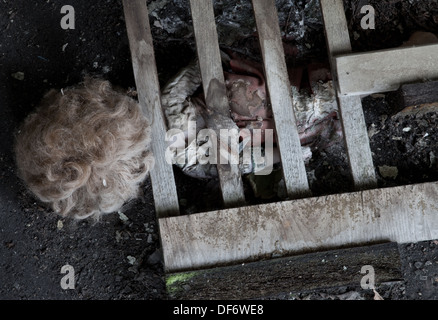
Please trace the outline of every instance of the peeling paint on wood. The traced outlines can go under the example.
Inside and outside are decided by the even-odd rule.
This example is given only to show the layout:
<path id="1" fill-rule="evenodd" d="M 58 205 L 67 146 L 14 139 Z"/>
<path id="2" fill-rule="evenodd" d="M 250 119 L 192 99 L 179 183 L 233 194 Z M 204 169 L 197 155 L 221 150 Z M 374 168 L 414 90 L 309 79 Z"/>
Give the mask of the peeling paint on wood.
<path id="1" fill-rule="evenodd" d="M 166 271 L 192 270 L 286 255 L 315 250 L 320 250 L 348 245 L 363 244 L 383 241 L 414 242 L 438 238 L 438 182 L 362 191 L 352 193 L 333 195 L 216 211 L 159 220 Z"/>

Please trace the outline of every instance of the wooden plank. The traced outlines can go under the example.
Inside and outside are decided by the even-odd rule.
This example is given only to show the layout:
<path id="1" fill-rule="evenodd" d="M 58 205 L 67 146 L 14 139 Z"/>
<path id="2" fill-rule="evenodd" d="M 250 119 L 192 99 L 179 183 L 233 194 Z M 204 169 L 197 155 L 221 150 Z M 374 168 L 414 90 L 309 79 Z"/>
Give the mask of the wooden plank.
<path id="1" fill-rule="evenodd" d="M 326 36 L 326 41 L 330 58 L 337 55 L 351 52 L 352 50 L 346 17 L 342 0 L 320 0 L 320 4 L 323 16 L 324 27 Z"/>
<path id="2" fill-rule="evenodd" d="M 400 111 L 398 110 L 400 110 L 397 105 L 397 107 L 393 109 L 400 112 L 398 112 L 392 116 L 392 120 L 402 119 L 406 117 L 407 116 L 414 116 L 418 118 L 430 113 L 435 114 L 433 113 L 438 113 L 438 102 L 436 103 L 430 103 L 407 107 Z"/>
<path id="3" fill-rule="evenodd" d="M 400 48 L 363 53 L 338 56 L 334 59 L 337 72 L 338 86 L 339 91 L 342 96 L 360 95 L 392 91 L 397 90 L 401 84 L 406 83 L 428 80 L 438 80 L 438 44 L 433 44 L 414 47 Z"/>
<path id="4" fill-rule="evenodd" d="M 416 106 L 424 104 L 433 103 L 438 103 L 438 81 L 431 81 L 429 82 L 416 83 L 408 84 L 403 84 L 400 89 L 400 94 L 403 100 L 403 106 L 405 107 Z"/>
<path id="5" fill-rule="evenodd" d="M 398 90 L 387 93 L 387 100 L 391 108 L 391 112 L 394 114 L 392 119 L 402 118 L 409 115 L 420 116 L 429 113 L 434 113 L 438 112 L 438 81 L 429 81 L 431 82 L 426 82 L 403 84 Z"/>
<path id="6" fill-rule="evenodd" d="M 146 1 L 138 0 L 124 0 L 123 4 L 127 31 L 129 39 L 133 68 L 137 89 L 139 102 L 143 112 L 150 122 L 152 130 L 152 136 L 151 149 L 155 158 L 155 165 L 150 174 L 157 217 L 163 217 L 177 215 L 179 214 L 179 206 L 172 165 L 168 164 L 165 160 L 165 152 L 167 144 L 165 140 L 166 127 L 161 104 L 160 90 L 157 72 L 152 38 Z"/>
<path id="7" fill-rule="evenodd" d="M 230 109 L 226 91 L 224 76 L 222 67 L 212 0 L 191 0 L 190 4 L 196 41 L 199 62 L 204 92 L 206 96 L 206 101 L 209 112 L 206 117 L 207 126 L 217 132 L 217 136 L 220 137 L 220 129 L 235 129 L 237 134 L 238 126 L 230 119 Z M 240 206 L 245 204 L 245 199 L 242 179 L 238 165 L 231 162 L 227 164 L 223 164 L 219 162 L 217 166 L 222 194 L 225 206 L 230 207 Z M 238 156 L 228 147 L 228 142 L 221 139 L 218 144 L 218 149 L 227 150 L 231 157 Z"/>
<path id="8" fill-rule="evenodd" d="M 432 81 L 426 82 L 404 84 L 396 91 L 389 93 L 388 96 L 394 110 L 395 111 L 399 111 L 405 108 L 414 108 L 426 104 L 438 104 L 438 81 Z"/>
<path id="9" fill-rule="evenodd" d="M 277 12 L 275 5 L 275 0 L 253 0 L 252 3 L 263 57 L 266 80 L 275 123 L 277 141 L 281 156 L 283 174 L 288 196 L 292 199 L 299 198 L 310 195 L 310 191 L 299 138 L 293 106 L 292 94 L 286 65 Z"/>
<path id="10" fill-rule="evenodd" d="M 338 104 L 341 116 L 345 145 L 346 145 L 350 168 L 354 184 L 356 190 L 360 190 L 369 189 L 377 187 L 377 180 L 375 172 L 368 133 L 362 107 L 361 98 L 357 96 L 353 97 L 338 97 Z"/>
<path id="11" fill-rule="evenodd" d="M 377 180 L 370 147 L 367 129 L 361 103 L 360 97 L 341 97 L 337 91 L 338 105 L 342 123 L 345 142 L 352 175 L 354 184 L 357 190 L 372 188 L 377 187 Z M 346 53 L 351 51 L 351 46 L 345 14 L 342 0 L 320 0 L 324 23 L 328 50 L 331 62 L 332 72 L 335 83 L 339 82 L 336 76 L 336 66 L 334 62 L 334 56 L 340 54 Z"/>
<path id="12" fill-rule="evenodd" d="M 327 251 L 251 263 L 181 273 L 167 274 L 166 279 L 166 286 L 168 294 L 171 299 L 216 299 L 214 300 L 273 298 L 317 289 L 350 286 L 361 289 L 361 282 L 363 277 L 371 272 L 375 275 L 374 279 L 374 287 L 386 282 L 402 279 L 400 254 L 396 243 L 385 243 L 375 245 Z M 360 272 L 365 265 L 364 273 Z"/>
<path id="13" fill-rule="evenodd" d="M 366 190 L 345 194 L 340 194 L 238 208 L 164 219 L 159 220 L 166 272 L 198 269 L 258 260 L 275 256 L 285 256 L 302 252 L 386 241 L 392 241 L 402 243 L 429 240 L 438 238 L 438 182 L 381 189 Z"/>

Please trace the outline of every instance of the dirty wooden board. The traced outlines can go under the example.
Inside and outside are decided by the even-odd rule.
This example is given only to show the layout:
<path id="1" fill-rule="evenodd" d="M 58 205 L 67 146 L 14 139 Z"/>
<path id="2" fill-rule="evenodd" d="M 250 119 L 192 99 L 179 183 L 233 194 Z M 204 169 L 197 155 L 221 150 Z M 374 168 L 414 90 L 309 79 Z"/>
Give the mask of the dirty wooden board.
<path id="1" fill-rule="evenodd" d="M 172 165 L 165 161 L 166 144 L 165 139 L 166 127 L 162 109 L 159 83 L 158 79 L 151 32 L 146 1 L 138 0 L 124 0 L 123 3 L 127 31 L 129 39 L 133 68 L 137 89 L 139 102 L 143 112 L 150 122 L 152 130 L 151 148 L 155 159 L 155 165 L 150 174 L 157 217 L 171 216 L 179 214 L 179 206 Z"/>
<path id="2" fill-rule="evenodd" d="M 438 81 L 431 81 L 427 82 L 423 82 L 404 84 L 396 91 L 389 93 L 388 96 L 390 96 L 390 100 L 393 101 L 394 106 L 393 106 L 396 111 L 409 107 L 416 107 L 421 105 L 426 104 L 438 103 Z"/>
<path id="3" fill-rule="evenodd" d="M 277 140 L 281 156 L 282 167 L 287 193 L 291 199 L 299 198 L 310 195 L 310 191 L 308 183 L 294 111 L 292 105 L 292 94 L 284 54 L 279 25 L 278 16 L 274 0 L 253 0 L 252 2 L 263 59 L 267 86 L 275 122 Z"/>
<path id="4" fill-rule="evenodd" d="M 413 106 L 407 107 L 397 113 L 391 117 L 392 119 L 393 120 L 402 119 L 406 117 L 407 116 L 414 116 L 418 118 L 430 113 L 431 114 L 438 113 L 438 102 L 436 103 L 429 103 Z M 398 108 L 397 111 L 399 110 Z"/>
<path id="5" fill-rule="evenodd" d="M 341 96 L 368 94 L 397 90 L 401 84 L 419 81 L 438 79 L 438 44 L 432 44 L 415 47 L 399 48 L 362 53 L 345 55 L 335 57 L 335 67 L 337 71 L 338 86 Z"/>
<path id="6" fill-rule="evenodd" d="M 365 120 L 360 97 L 341 97 L 337 91 L 337 97 L 349 162 L 354 185 L 357 190 L 372 188 L 377 186 L 377 181 L 369 141 Z M 351 46 L 345 14 L 342 0 L 320 0 L 326 35 L 327 46 L 331 60 L 332 74 L 336 75 L 336 68 L 334 61 L 334 56 L 351 52 Z M 336 84 L 338 79 L 334 76 L 334 80 Z"/>
<path id="7" fill-rule="evenodd" d="M 166 288 L 170 299 L 248 299 L 267 298 L 318 289 L 345 286 L 353 286 L 360 289 L 362 278 L 374 272 L 374 286 L 376 287 L 384 282 L 395 281 L 402 279 L 400 254 L 396 243 L 385 243 L 353 248 L 348 248 L 268 260 L 251 263 L 247 263 L 224 267 L 170 274 L 166 275 Z"/>
<path id="8" fill-rule="evenodd" d="M 271 257 L 273 255 L 287 255 L 305 251 L 326 249 L 342 246 L 385 241 L 404 242 L 414 242 L 438 238 L 438 182 L 363 191 L 273 203 L 163 219 L 159 219 L 166 272 L 198 269 Z"/>
<path id="9" fill-rule="evenodd" d="M 415 83 L 407 84 L 403 84 L 398 92 L 403 100 L 403 104 L 405 107 L 414 106 L 431 103 L 438 103 L 438 81 L 431 81 L 427 82 Z"/>
<path id="10" fill-rule="evenodd" d="M 219 47 L 212 0 L 207 0 L 201 1 L 195 0 L 191 0 L 190 4 L 199 62 L 204 92 L 206 96 L 207 107 L 214 112 L 206 118 L 208 127 L 213 129 L 217 132 L 217 136 L 220 137 L 219 133 L 220 129 L 234 129 L 237 135 L 238 126 L 231 120 L 229 102 L 227 97 Z M 220 153 L 218 153 L 218 163 L 217 167 L 224 203 L 226 207 L 232 207 L 242 205 L 245 203 L 243 184 L 238 164 L 224 164 L 220 163 L 219 158 Z M 221 139 L 220 144 L 228 150 L 228 142 Z"/>

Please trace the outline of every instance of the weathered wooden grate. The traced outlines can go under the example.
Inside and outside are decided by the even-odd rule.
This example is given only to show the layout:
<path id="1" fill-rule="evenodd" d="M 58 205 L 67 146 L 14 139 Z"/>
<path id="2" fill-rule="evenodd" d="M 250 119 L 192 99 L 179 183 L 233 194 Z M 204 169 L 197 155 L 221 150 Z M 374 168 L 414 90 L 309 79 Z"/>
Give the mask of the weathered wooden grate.
<path id="1" fill-rule="evenodd" d="M 332 70 L 337 88 L 337 96 L 351 171 L 356 191 L 351 193 L 311 198 L 292 105 L 292 98 L 280 33 L 275 0 L 252 0 L 253 8 L 263 57 L 266 80 L 272 106 L 282 163 L 283 174 L 290 201 L 246 207 L 240 173 L 236 165 L 218 165 L 223 201 L 228 209 L 179 217 L 179 207 L 172 167 L 164 161 L 166 144 L 164 140 L 166 128 L 160 101 L 160 94 L 146 0 L 124 0 L 125 15 L 139 100 L 146 116 L 152 120 L 153 136 L 152 150 L 157 160 L 151 175 L 156 210 L 159 220 L 166 272 L 190 270 L 254 260 L 275 254 L 284 255 L 303 251 L 379 241 L 407 242 L 438 238 L 438 182 L 376 190 L 377 183 L 361 101 L 360 95 L 395 90 L 400 84 L 414 81 L 426 75 L 429 79 L 438 78 L 438 44 L 357 54 L 351 54 L 351 45 L 342 0 L 320 0 Z M 190 0 L 191 10 L 204 91 L 207 103 L 213 102 L 215 110 L 226 115 L 229 109 L 226 95 L 212 0 Z M 223 87 L 223 99 L 210 99 L 210 89 L 212 85 Z M 210 123 L 216 129 L 231 126 L 225 118 L 223 123 Z M 414 68 L 410 67 L 409 59 L 417 61 Z"/>

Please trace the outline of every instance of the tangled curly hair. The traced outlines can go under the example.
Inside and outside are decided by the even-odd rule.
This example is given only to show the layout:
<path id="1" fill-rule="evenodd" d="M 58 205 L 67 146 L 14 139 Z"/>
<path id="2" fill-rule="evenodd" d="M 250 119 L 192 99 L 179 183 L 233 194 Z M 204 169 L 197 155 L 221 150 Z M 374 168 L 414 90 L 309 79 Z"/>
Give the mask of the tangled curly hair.
<path id="1" fill-rule="evenodd" d="M 49 91 L 36 111 L 27 117 L 17 133 L 15 145 L 15 153 L 18 173 L 30 190 L 42 201 L 50 204 L 53 210 L 63 216 L 79 219 L 90 217 L 99 218 L 102 214 L 117 211 L 126 202 L 138 196 L 139 187 L 155 163 L 150 150 L 150 127 L 137 102 L 120 91 L 114 90 L 109 82 L 99 79 L 87 78 L 80 85 L 68 88 L 60 92 L 53 90 Z"/>

